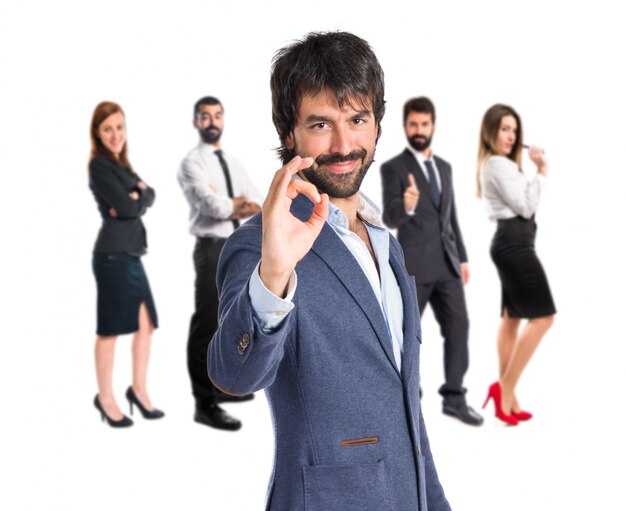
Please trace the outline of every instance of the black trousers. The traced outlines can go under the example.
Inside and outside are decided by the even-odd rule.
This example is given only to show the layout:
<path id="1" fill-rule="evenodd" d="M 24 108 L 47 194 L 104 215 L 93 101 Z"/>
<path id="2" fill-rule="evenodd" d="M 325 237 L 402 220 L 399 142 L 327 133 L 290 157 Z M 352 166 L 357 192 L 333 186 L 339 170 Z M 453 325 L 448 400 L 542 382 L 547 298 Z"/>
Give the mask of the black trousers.
<path id="1" fill-rule="evenodd" d="M 216 283 L 216 273 L 220 253 L 226 240 L 222 238 L 202 238 L 198 237 L 193 254 L 194 267 L 196 275 L 195 284 L 195 311 L 191 319 L 187 350 L 187 359 L 193 394 L 198 408 L 204 408 L 216 402 L 216 389 L 208 377 L 207 362 L 207 356 L 209 343 L 218 327 L 218 295 Z"/>
<path id="2" fill-rule="evenodd" d="M 416 284 L 418 304 L 421 316 L 429 302 L 440 328 L 441 335 L 444 339 L 444 366 L 445 382 L 438 391 L 445 398 L 453 401 L 456 396 L 463 396 L 465 392 L 462 383 L 469 364 L 468 342 L 469 330 L 469 323 L 462 280 L 450 272 L 448 276 L 432 283 Z"/>

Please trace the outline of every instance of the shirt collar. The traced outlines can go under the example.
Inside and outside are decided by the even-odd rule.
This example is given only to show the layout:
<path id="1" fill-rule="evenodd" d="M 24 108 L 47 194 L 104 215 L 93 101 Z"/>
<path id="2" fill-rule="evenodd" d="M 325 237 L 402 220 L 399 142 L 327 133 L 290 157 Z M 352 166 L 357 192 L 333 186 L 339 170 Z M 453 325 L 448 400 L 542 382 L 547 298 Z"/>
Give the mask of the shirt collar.
<path id="1" fill-rule="evenodd" d="M 415 150 L 412 146 L 408 145 L 407 147 L 417 160 L 419 164 L 423 167 L 426 160 L 430 160 L 430 161 L 434 162 L 434 154 L 431 147 L 431 157 L 429 158 L 425 158 L 422 154 L 422 153 Z"/>
<path id="2" fill-rule="evenodd" d="M 375 228 L 380 229 L 384 229 L 380 219 L 381 211 L 379 207 L 362 192 L 359 192 L 359 202 L 357 207 L 357 211 L 363 221 Z M 331 226 L 348 229 L 349 223 L 347 216 L 343 211 L 331 202 L 329 202 L 329 214 L 327 221 Z"/>
<path id="3" fill-rule="evenodd" d="M 216 150 L 221 149 L 216 147 L 212 144 L 207 143 L 200 139 L 198 143 L 198 148 L 205 151 L 210 151 L 208 152 L 214 153 Z M 221 153 L 224 153 L 223 149 Z"/>
<path id="4" fill-rule="evenodd" d="M 385 229 L 380 219 L 381 213 L 381 209 L 370 199 L 362 192 L 359 192 L 359 202 L 356 210 L 364 221 L 373 227 L 380 229 Z M 348 229 L 349 224 L 347 215 L 331 202 L 329 200 L 329 214 L 326 221 L 332 226 Z M 302 179 L 299 175 L 295 174 L 291 179 Z"/>

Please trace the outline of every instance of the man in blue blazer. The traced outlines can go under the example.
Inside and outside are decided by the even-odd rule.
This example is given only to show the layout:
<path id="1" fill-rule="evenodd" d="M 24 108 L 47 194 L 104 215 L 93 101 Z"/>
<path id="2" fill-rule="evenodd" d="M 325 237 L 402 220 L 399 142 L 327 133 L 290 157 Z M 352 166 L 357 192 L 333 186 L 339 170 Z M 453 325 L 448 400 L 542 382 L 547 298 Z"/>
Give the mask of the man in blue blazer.
<path id="1" fill-rule="evenodd" d="M 220 296 L 220 325 L 209 347 L 208 366 L 210 379 L 225 392 L 239 395 L 265 388 L 274 419 L 276 457 L 267 503 L 267 510 L 348 511 L 445 511 L 450 509 L 437 475 L 422 416 L 419 397 L 419 351 L 421 335 L 415 285 L 406 272 L 401 247 L 379 222 L 379 211 L 358 189 L 372 161 L 385 108 L 383 71 L 367 42 L 347 32 L 314 33 L 278 51 L 273 61 L 271 80 L 273 119 L 281 141 L 279 153 L 284 165 L 275 175 L 260 213 L 230 236 L 220 257 L 217 279 Z"/>

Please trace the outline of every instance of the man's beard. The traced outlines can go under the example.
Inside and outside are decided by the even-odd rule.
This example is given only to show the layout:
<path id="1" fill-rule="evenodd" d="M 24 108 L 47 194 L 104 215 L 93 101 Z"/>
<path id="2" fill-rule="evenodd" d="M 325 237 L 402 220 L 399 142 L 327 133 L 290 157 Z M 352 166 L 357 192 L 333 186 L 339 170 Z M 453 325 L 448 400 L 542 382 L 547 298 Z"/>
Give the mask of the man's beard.
<path id="1" fill-rule="evenodd" d="M 218 142 L 221 136 L 222 132 L 219 128 L 211 124 L 206 128 L 202 129 L 198 129 L 200 136 L 204 142 L 210 144 L 214 144 Z"/>
<path id="2" fill-rule="evenodd" d="M 418 135 L 414 135 L 413 137 L 407 137 L 407 139 L 412 148 L 419 152 L 423 151 L 429 148 L 432 140 L 432 136 L 430 137 L 426 137 Z"/>
<path id="3" fill-rule="evenodd" d="M 346 155 L 335 154 L 321 155 L 316 158 L 314 164 L 310 167 L 301 171 L 308 181 L 315 185 L 321 193 L 326 193 L 332 198 L 344 199 L 354 196 L 359 190 L 362 182 L 369 168 L 373 162 L 374 152 L 370 155 L 363 149 L 357 151 L 353 151 Z M 361 160 L 361 163 L 356 165 L 352 171 L 341 174 L 336 174 L 321 169 L 322 166 L 351 161 Z"/>

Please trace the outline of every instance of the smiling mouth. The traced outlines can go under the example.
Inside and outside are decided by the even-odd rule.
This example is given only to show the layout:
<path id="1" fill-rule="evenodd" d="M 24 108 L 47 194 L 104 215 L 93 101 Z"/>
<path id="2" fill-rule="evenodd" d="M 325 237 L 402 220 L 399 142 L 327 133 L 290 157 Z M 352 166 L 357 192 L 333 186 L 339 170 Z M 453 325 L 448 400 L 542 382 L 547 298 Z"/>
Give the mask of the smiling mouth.
<path id="1" fill-rule="evenodd" d="M 330 164 L 326 164 L 326 166 L 332 173 L 337 174 L 345 174 L 353 171 L 358 163 L 358 160 L 352 160 L 350 161 Z"/>

